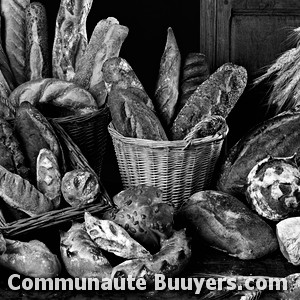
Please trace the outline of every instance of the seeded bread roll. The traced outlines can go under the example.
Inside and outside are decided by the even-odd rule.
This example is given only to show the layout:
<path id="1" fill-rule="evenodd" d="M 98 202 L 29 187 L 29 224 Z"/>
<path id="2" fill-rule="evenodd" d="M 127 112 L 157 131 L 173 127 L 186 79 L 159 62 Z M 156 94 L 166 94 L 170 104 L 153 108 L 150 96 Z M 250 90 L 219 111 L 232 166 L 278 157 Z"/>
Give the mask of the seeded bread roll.
<path id="1" fill-rule="evenodd" d="M 64 199 L 72 206 L 78 207 L 82 205 L 94 202 L 97 198 L 99 194 L 100 190 L 98 179 L 91 173 L 87 171 L 81 170 L 74 170 L 69 172 L 68 172 L 63 176 L 61 184 L 61 189 Z"/>
<path id="2" fill-rule="evenodd" d="M 41 3 L 37 2 L 33 2 L 27 7 L 26 12 L 26 75 L 27 81 L 42 78 L 47 78 L 51 77 L 49 62 L 48 36 L 47 19 L 45 7 Z"/>
<path id="3" fill-rule="evenodd" d="M 83 57 L 85 51 L 88 43 L 86 28 L 86 21 L 89 13 L 92 6 L 93 0 L 61 0 L 60 6 L 56 20 L 55 35 L 53 47 L 52 60 L 52 69 L 53 77 L 63 80 L 71 81 L 75 75 L 75 70 L 79 60 Z"/>

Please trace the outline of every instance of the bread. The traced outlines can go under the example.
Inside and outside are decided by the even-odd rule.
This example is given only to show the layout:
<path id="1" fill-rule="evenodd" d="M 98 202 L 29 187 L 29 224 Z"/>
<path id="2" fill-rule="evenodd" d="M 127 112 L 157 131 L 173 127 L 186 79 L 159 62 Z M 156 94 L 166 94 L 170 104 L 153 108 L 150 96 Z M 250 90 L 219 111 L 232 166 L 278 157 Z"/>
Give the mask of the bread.
<path id="1" fill-rule="evenodd" d="M 86 49 L 85 53 L 78 62 L 74 79 L 74 82 L 91 92 L 97 101 L 99 107 L 103 106 L 106 101 L 107 91 L 103 80 L 102 67 L 104 62 L 109 58 L 118 56 L 122 45 L 128 34 L 128 28 L 119 24 L 118 20 L 110 16 L 109 18 L 101 20 L 96 26 Z"/>
<path id="2" fill-rule="evenodd" d="M 49 211 L 53 209 L 52 202 L 48 199 L 40 192 L 28 181 L 16 174 L 14 174 L 5 169 L 4 167 L 0 166 L 0 196 L 3 201 L 11 207 L 23 212 L 31 217 L 36 216 Z"/>
<path id="3" fill-rule="evenodd" d="M 198 122 L 206 115 L 219 115 L 226 118 L 236 103 L 246 87 L 247 81 L 247 72 L 245 68 L 229 63 L 223 65 L 195 90 L 195 91 L 178 114 L 175 119 L 171 129 L 171 135 L 173 140 L 182 140 Z"/>
<path id="4" fill-rule="evenodd" d="M 57 14 L 52 55 L 52 73 L 54 78 L 70 81 L 74 78 L 76 66 L 78 62 L 84 54 L 88 43 L 86 28 L 86 21 L 92 5 L 93 0 L 77 0 L 73 1 L 69 0 L 61 0 L 59 10 Z"/>
<path id="5" fill-rule="evenodd" d="M 110 92 L 108 98 L 108 105 L 111 115 L 113 124 L 117 131 L 124 136 L 129 137 L 161 141 L 162 140 L 167 140 L 166 134 L 159 120 L 153 111 L 134 93 L 127 89 L 119 88 L 113 88 Z"/>
<path id="6" fill-rule="evenodd" d="M 1 13 L 4 20 L 5 26 L 4 30 L 5 40 L 5 50 L 7 54 L 12 71 L 16 80 L 17 85 L 23 84 L 26 80 L 26 73 L 25 69 L 26 65 L 26 23 L 25 21 L 26 9 L 30 2 L 29 0 L 1 0 Z"/>
<path id="7" fill-rule="evenodd" d="M 56 255 L 51 252 L 47 246 L 43 243 L 37 240 L 32 240 L 28 242 L 23 242 L 15 240 L 6 239 L 6 250 L 4 254 L 0 255 L 0 265 L 9 269 L 26 277 L 45 278 L 51 278 L 56 277 L 60 274 L 61 270 L 61 265 Z"/>
<path id="8" fill-rule="evenodd" d="M 114 58 L 107 59 L 104 63 L 102 68 L 103 76 L 107 89 L 108 93 L 110 92 L 112 88 L 116 88 L 129 89 L 140 97 L 143 102 L 150 108 L 154 111 L 154 106 L 152 101 L 146 92 L 142 84 L 138 78 L 134 71 L 127 61 L 123 58 L 119 57 L 112 57 Z"/>
<path id="9" fill-rule="evenodd" d="M 156 110 L 164 127 L 164 128 L 168 128 L 173 120 L 176 105 L 178 100 L 179 90 L 179 82 L 181 63 L 181 56 L 180 51 L 177 44 L 175 36 L 171 27 L 169 27 L 168 30 L 167 40 L 163 54 L 161 58 L 158 79 L 155 91 L 155 95 L 154 97 Z"/>
<path id="10" fill-rule="evenodd" d="M 241 202 L 231 195 L 215 191 L 207 190 L 193 194 L 188 201 L 186 201 L 180 210 L 179 214 L 182 223 L 191 228 L 194 235 L 210 246 L 226 252 L 230 255 L 245 260 L 254 259 L 262 257 L 274 251 L 278 248 L 278 244 L 275 234 L 270 226 Z"/>
<path id="11" fill-rule="evenodd" d="M 62 153 L 59 142 L 57 138 L 53 129 L 45 117 L 35 108 L 28 102 L 23 102 L 18 109 L 16 113 L 15 124 L 15 129 L 16 135 L 22 146 L 23 151 L 26 158 L 32 174 L 35 179 L 36 177 L 36 166 L 37 158 L 41 149 L 45 148 L 51 150 L 60 162 L 61 161 Z"/>
<path id="12" fill-rule="evenodd" d="M 58 208 L 60 206 L 61 198 L 61 175 L 60 170 L 57 158 L 50 149 L 41 149 L 37 158 L 37 172 L 36 170 L 37 176 L 37 186 L 38 190 L 44 194 L 53 204 L 54 208 Z"/>
<path id="13" fill-rule="evenodd" d="M 99 246 L 93 241 L 91 239 L 84 227 L 84 224 L 74 223 L 71 227 L 67 232 L 61 233 L 60 242 L 60 251 L 63 262 L 66 269 L 68 273 L 72 276 L 76 278 L 96 278 L 100 280 L 104 278 L 110 278 L 112 268 L 109 262 L 105 257 L 102 252 Z"/>
<path id="14" fill-rule="evenodd" d="M 26 77 L 27 81 L 42 78 L 47 78 L 51 77 L 50 68 L 49 58 L 48 37 L 47 19 L 45 7 L 39 2 L 33 2 L 27 7 L 26 12 Z"/>
<path id="15" fill-rule="evenodd" d="M 0 118 L 0 165 L 7 169 L 9 172 L 15 173 L 19 175 L 25 179 L 30 180 L 30 172 L 29 168 L 25 165 L 25 158 L 20 146 L 19 142 L 16 137 L 10 124 L 3 119 Z"/>
<path id="16" fill-rule="evenodd" d="M 178 106 L 177 108 L 179 112 L 186 103 L 191 95 L 192 95 L 199 85 L 209 78 L 210 74 L 208 62 L 205 55 L 201 53 L 195 53 L 193 52 L 188 54 L 184 61 L 182 69 L 182 75 L 180 83 L 180 95 L 178 101 Z"/>
<path id="17" fill-rule="evenodd" d="M 8 107 L 10 106 L 8 106 L 4 103 L 0 101 L 0 118 L 3 119 L 8 120 L 12 120 L 14 117 L 15 116 L 13 110 Z"/>
<path id="18" fill-rule="evenodd" d="M 64 198 L 66 202 L 67 202 L 72 206 L 79 207 L 79 206 L 94 202 L 97 198 L 99 196 L 100 190 L 98 179 L 90 172 L 78 169 L 78 170 L 69 171 L 63 176 L 61 184 L 61 190 Z"/>
<path id="19" fill-rule="evenodd" d="M 16 109 L 25 101 L 29 101 L 32 105 L 37 107 L 46 117 L 60 117 L 72 115 L 83 115 L 92 112 L 96 112 L 98 109 L 96 101 L 89 92 L 72 83 L 52 78 L 48 78 L 46 79 L 40 79 L 24 83 L 15 89 L 11 94 L 8 100 L 12 107 Z"/>

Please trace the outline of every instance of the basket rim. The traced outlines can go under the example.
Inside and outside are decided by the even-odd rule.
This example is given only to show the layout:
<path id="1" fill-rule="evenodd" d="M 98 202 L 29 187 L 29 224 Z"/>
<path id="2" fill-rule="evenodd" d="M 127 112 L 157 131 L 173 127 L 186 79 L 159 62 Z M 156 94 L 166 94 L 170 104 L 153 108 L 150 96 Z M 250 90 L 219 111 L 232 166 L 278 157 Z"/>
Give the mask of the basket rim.
<path id="1" fill-rule="evenodd" d="M 217 134 L 213 136 L 209 136 L 202 138 L 197 138 L 190 141 L 186 140 L 160 141 L 145 139 L 129 137 L 124 136 L 117 131 L 114 127 L 111 121 L 108 126 L 108 131 L 112 137 L 121 141 L 126 144 L 141 146 L 152 148 L 176 148 L 185 149 L 191 146 L 195 146 L 208 144 L 224 140 L 227 135 L 229 131 L 229 126 L 225 123 L 225 131 L 221 134 Z"/>

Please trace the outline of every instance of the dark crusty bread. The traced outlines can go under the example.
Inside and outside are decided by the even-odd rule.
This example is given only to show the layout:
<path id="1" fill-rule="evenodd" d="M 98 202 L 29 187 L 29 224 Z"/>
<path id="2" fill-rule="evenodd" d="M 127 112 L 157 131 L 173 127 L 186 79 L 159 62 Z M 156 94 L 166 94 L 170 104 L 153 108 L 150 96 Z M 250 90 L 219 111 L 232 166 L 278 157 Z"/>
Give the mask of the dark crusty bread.
<path id="1" fill-rule="evenodd" d="M 37 158 L 37 164 L 36 162 L 37 168 L 36 172 L 37 174 L 37 186 L 38 190 L 44 194 L 53 204 L 54 208 L 58 208 L 60 206 L 61 198 L 61 175 L 59 166 L 58 161 L 56 157 L 51 150 L 47 149 L 41 149 Z"/>
<path id="2" fill-rule="evenodd" d="M 109 93 L 112 88 L 132 89 L 130 90 L 138 95 L 147 106 L 153 110 L 154 110 L 154 106 L 152 101 L 146 92 L 142 84 L 138 78 L 134 71 L 128 62 L 124 58 L 118 57 L 112 57 L 114 58 L 107 59 L 104 63 L 102 69 L 103 74 L 103 78 L 107 87 Z"/>
<path id="3" fill-rule="evenodd" d="M 231 195 L 215 191 L 207 190 L 193 194 L 187 202 L 182 207 L 179 212 L 180 217 L 182 222 L 193 229 L 194 234 L 211 246 L 218 249 L 226 252 L 230 255 L 243 259 L 255 259 L 266 255 L 276 250 L 278 245 L 275 233 L 270 226 L 241 202 Z"/>
<path id="4" fill-rule="evenodd" d="M 178 101 L 178 105 L 177 110 L 180 111 L 183 106 L 184 106 L 191 95 L 192 95 L 199 85 L 209 78 L 210 74 L 208 62 L 205 55 L 201 53 L 195 53 L 193 52 L 188 54 L 184 61 L 182 69 L 182 75 L 180 85 L 181 83 L 180 90 L 180 95 Z"/>
<path id="5" fill-rule="evenodd" d="M 46 117 L 59 117 L 73 115 L 83 115 L 90 112 L 94 112 L 98 110 L 97 103 L 91 94 L 87 91 L 73 83 L 52 78 L 48 78 L 46 79 L 40 79 L 27 82 L 16 88 L 11 94 L 8 100 L 12 107 L 16 109 L 22 102 L 27 101 L 38 108 Z"/>
<path id="6" fill-rule="evenodd" d="M 167 140 L 166 134 L 159 120 L 153 111 L 134 93 L 127 89 L 117 88 L 113 88 L 110 92 L 108 98 L 108 106 L 110 110 L 113 124 L 117 131 L 124 136 L 129 137 L 153 140 Z"/>
<path id="7" fill-rule="evenodd" d="M 101 107 L 106 101 L 107 92 L 103 78 L 102 67 L 104 62 L 109 58 L 118 56 L 122 45 L 128 34 L 128 28 L 119 24 L 118 20 L 112 17 L 109 17 L 100 21 L 96 26 L 86 49 L 85 53 L 78 62 L 74 82 L 86 89 L 90 91 L 97 101 L 99 107 Z"/>
<path id="8" fill-rule="evenodd" d="M 70 0 L 61 0 L 59 10 L 57 14 L 52 55 L 52 72 L 54 78 L 70 81 L 74 78 L 76 66 L 78 62 L 84 54 L 88 43 L 86 28 L 86 21 L 92 5 L 93 0 L 78 0 L 74 1 Z"/>
<path id="9" fill-rule="evenodd" d="M 10 172 L 6 169 L 0 165 L 0 198 L 4 200 L 8 205 L 21 211 L 25 213 L 30 216 L 35 216 L 49 211 L 53 209 L 52 202 L 34 187 L 30 182 L 18 175 Z"/>
<path id="10" fill-rule="evenodd" d="M 30 0 L 1 0 L 1 13 L 4 20 L 5 26 L 4 30 L 5 36 L 5 50 L 7 54 L 10 64 L 13 73 L 15 78 L 18 85 L 24 83 L 26 80 L 25 70 L 26 34 L 26 26 L 25 21 L 26 7 L 30 4 Z"/>
<path id="11" fill-rule="evenodd" d="M 26 77 L 28 81 L 41 78 L 47 78 L 51 77 L 50 68 L 49 57 L 48 40 L 48 36 L 47 19 L 45 7 L 39 2 L 33 2 L 27 7 L 26 12 Z"/>
<path id="12" fill-rule="evenodd" d="M 36 166 L 37 158 L 41 149 L 45 148 L 51 150 L 60 162 L 62 154 L 59 142 L 57 138 L 53 129 L 45 117 L 34 107 L 28 102 L 23 102 L 18 109 L 16 113 L 15 124 L 15 129 L 16 135 L 21 144 L 26 158 L 32 174 L 35 179 L 36 177 Z"/>
<path id="13" fill-rule="evenodd" d="M 179 90 L 179 83 L 181 63 L 181 56 L 180 51 L 177 44 L 175 36 L 171 27 L 169 27 L 168 30 L 167 39 L 164 51 L 162 57 L 161 57 L 159 73 L 154 97 L 155 101 L 155 107 L 158 115 L 164 127 L 164 128 L 168 128 L 172 121 L 175 112 L 175 108 L 178 100 Z"/>
<path id="14" fill-rule="evenodd" d="M 196 125 L 204 116 L 213 114 L 222 116 L 222 117 L 226 118 L 242 94 L 247 84 L 247 72 L 245 68 L 231 63 L 227 63 L 223 65 L 198 87 L 177 115 L 172 126 L 171 133 L 173 139 L 178 140 L 183 139 L 188 134 L 192 127 Z"/>
<path id="15" fill-rule="evenodd" d="M 4 120 L 0 118 L 0 165 L 4 167 L 9 171 L 17 174 L 26 179 L 30 180 L 30 172 L 29 168 L 25 164 L 25 158 L 21 150 L 19 142 L 15 136 L 12 128 L 9 123 Z"/>

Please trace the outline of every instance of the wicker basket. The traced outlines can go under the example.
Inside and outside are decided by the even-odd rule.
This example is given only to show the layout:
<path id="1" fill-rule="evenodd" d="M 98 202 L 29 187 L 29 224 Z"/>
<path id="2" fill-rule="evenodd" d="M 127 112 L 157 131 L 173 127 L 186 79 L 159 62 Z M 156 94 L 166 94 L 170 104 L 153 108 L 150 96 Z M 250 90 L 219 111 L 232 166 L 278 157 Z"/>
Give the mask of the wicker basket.
<path id="1" fill-rule="evenodd" d="M 110 122 L 108 129 L 112 139 L 116 155 L 123 186 L 125 188 L 142 184 L 153 185 L 161 189 L 163 193 L 163 199 L 168 202 L 171 202 L 177 210 L 186 199 L 192 194 L 198 191 L 209 188 L 216 163 L 221 151 L 223 142 L 228 132 L 228 127 L 223 117 L 224 125 L 220 131 L 216 135 L 203 138 L 193 139 L 193 132 L 185 140 L 177 141 L 156 141 L 126 137 L 117 132 Z"/>
<path id="2" fill-rule="evenodd" d="M 83 154 L 87 159 L 90 165 L 99 176 L 101 172 L 102 162 L 106 147 L 107 135 L 108 137 L 107 127 L 110 121 L 110 113 L 108 107 L 105 107 L 96 112 L 81 116 L 72 116 L 52 119 L 61 126 L 81 150 Z"/>
<path id="3" fill-rule="evenodd" d="M 101 192 L 96 202 L 81 206 L 82 207 L 66 207 L 61 209 L 55 210 L 33 217 L 18 220 L 10 223 L 6 223 L 2 215 L 0 213 L 0 231 L 7 237 L 14 237 L 30 233 L 34 231 L 60 224 L 65 223 L 66 221 L 82 219 L 84 211 L 88 211 L 93 214 L 101 214 L 112 208 L 113 204 L 98 176 L 101 191 Z M 81 152 L 78 146 L 73 142 L 60 125 L 56 123 L 53 119 L 51 122 L 59 138 L 65 154 L 67 170 L 76 169 L 78 168 L 88 170 L 97 176 L 93 169 L 89 165 L 86 159 Z"/>

